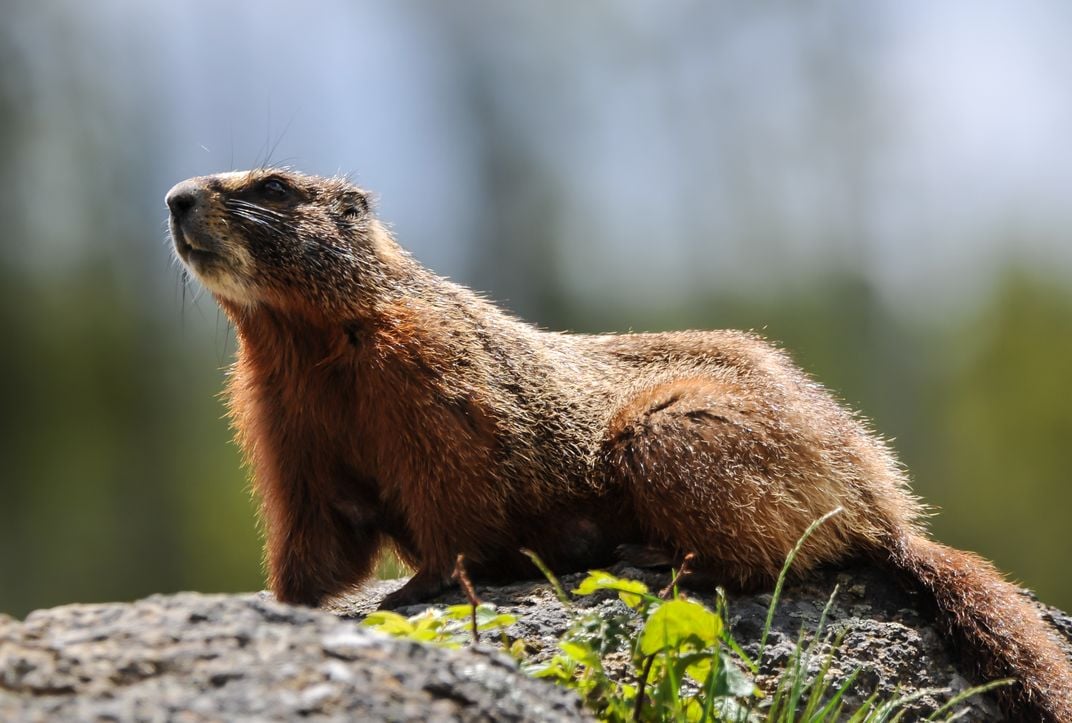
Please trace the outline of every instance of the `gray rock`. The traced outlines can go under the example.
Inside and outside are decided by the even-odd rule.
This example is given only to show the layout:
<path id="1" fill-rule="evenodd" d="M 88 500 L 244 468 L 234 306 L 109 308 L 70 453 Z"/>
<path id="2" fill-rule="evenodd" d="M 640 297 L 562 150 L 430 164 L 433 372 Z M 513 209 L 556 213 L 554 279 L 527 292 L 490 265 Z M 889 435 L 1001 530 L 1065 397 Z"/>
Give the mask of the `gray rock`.
<path id="1" fill-rule="evenodd" d="M 575 695 L 522 675 L 510 658 L 493 651 L 440 649 L 388 638 L 327 613 L 279 604 L 265 595 L 211 596 L 190 593 L 155 597 L 130 604 L 71 605 L 32 613 L 24 622 L 0 618 L 0 721 L 90 720 L 209 721 L 291 720 L 301 717 L 325 720 L 456 721 L 559 721 L 587 719 Z"/>
<path id="2" fill-rule="evenodd" d="M 323 720 L 584 720 L 587 716 L 572 693 L 523 676 L 511 659 L 493 650 L 501 641 L 487 634 L 478 649 L 446 650 L 386 638 L 360 627 L 354 620 L 370 612 L 400 581 L 383 581 L 331 604 L 326 612 L 281 605 L 264 593 L 233 596 L 186 594 L 153 597 L 132 604 L 72 605 L 32 613 L 23 623 L 0 615 L 0 720 L 234 721 L 309 718 Z M 835 687 L 859 668 L 861 672 L 847 699 L 858 705 L 874 691 L 884 698 L 925 688 L 946 687 L 956 692 L 972 685 L 958 670 L 925 605 L 880 572 L 864 567 L 818 572 L 805 583 L 788 585 L 777 610 L 757 681 L 762 689 L 772 691 L 803 630 L 807 642 L 835 585 L 840 589 L 828 616 L 827 629 L 845 634 L 831 670 Z M 476 586 L 479 597 L 518 617 L 508 636 L 523 640 L 537 661 L 556 653 L 556 640 L 570 625 L 570 616 L 544 581 L 527 581 L 497 586 Z M 771 595 L 730 595 L 727 612 L 734 636 L 754 658 Z M 962 706 L 966 721 L 1001 721 L 994 702 L 982 696 Z M 610 614 L 626 609 L 612 593 L 574 599 L 574 607 Z M 619 566 L 611 572 L 644 581 L 654 591 L 666 584 L 666 576 Z M 1043 612 L 1065 637 L 1072 639 L 1072 617 L 1047 607 Z M 905 720 L 915 720 L 941 704 L 940 695 L 917 700 Z M 608 672 L 623 679 L 630 674 L 627 650 L 608 660 Z M 454 592 L 431 602 L 441 606 L 465 601 Z M 566 589 L 574 588 L 584 576 L 572 574 L 561 579 Z M 711 591 L 698 590 L 691 595 L 711 604 Z M 422 611 L 423 605 L 398 610 L 407 614 Z"/>

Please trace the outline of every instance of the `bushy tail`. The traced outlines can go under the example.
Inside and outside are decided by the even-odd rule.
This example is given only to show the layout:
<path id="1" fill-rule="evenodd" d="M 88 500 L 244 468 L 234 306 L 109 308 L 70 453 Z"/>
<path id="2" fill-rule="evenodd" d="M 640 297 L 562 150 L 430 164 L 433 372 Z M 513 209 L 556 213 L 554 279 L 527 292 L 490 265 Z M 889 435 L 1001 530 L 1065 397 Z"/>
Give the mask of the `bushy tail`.
<path id="1" fill-rule="evenodd" d="M 1050 721 L 1054 723 L 1072 723 L 1072 665 L 1054 638 L 1056 634 L 1041 618 L 1038 609 L 1001 575 L 993 566 L 976 555 L 951 548 L 915 535 L 896 536 L 886 551 L 888 561 L 913 584 L 932 596 L 937 606 L 941 622 L 964 662 L 973 668 L 981 683 L 1008 677 L 1015 678 L 1019 683 L 998 690 L 1003 707 L 1012 718 L 1019 721 Z"/>

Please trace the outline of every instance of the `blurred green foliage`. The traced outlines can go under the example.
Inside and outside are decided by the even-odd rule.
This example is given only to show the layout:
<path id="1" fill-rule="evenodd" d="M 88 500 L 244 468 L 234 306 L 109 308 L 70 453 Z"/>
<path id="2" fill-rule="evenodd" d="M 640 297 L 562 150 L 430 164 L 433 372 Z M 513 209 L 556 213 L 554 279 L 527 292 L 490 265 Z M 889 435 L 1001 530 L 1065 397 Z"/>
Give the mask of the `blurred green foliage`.
<path id="1" fill-rule="evenodd" d="M 122 599 L 174 589 L 245 590 L 262 585 L 253 501 L 217 395 L 223 384 L 224 349 L 234 348 L 203 316 L 215 314 L 208 298 L 180 313 L 149 314 L 127 299 L 105 269 L 90 266 L 52 287 L 7 272 L 0 287 L 0 303 L 6 351 L 0 358 L 0 384 L 5 402 L 0 420 L 0 456 L 4 461 L 4 493 L 0 516 L 0 609 L 14 614 L 67 601 Z M 896 322 L 858 280 L 836 279 L 758 302 L 745 299 L 705 299 L 659 313 L 573 309 L 553 320 L 574 328 L 648 328 L 736 326 L 757 328 L 786 345 L 815 376 L 873 419 L 878 430 L 893 437 L 926 500 L 941 509 L 932 527 L 947 542 L 982 552 L 1056 605 L 1072 606 L 1072 580 L 1061 572 L 1072 550 L 1065 524 L 1072 497 L 1067 481 L 1072 419 L 1067 392 L 1072 359 L 1072 297 L 1064 287 L 1012 272 L 974 316 L 915 325 Z"/>
<path id="2" fill-rule="evenodd" d="M 0 419 L 0 456 L 4 461 L 4 503 L 0 508 L 0 609 L 21 614 L 36 606 L 79 600 L 122 599 L 156 590 L 201 589 L 250 589 L 261 585 L 253 509 L 246 493 L 239 457 L 227 441 L 228 431 L 215 393 L 222 381 L 209 338 L 201 344 L 182 343 L 181 320 L 146 314 L 122 298 L 103 268 L 82 270 L 56 286 L 35 286 L 5 278 L 0 290 L 7 344 L 0 361 L 4 412 Z"/>

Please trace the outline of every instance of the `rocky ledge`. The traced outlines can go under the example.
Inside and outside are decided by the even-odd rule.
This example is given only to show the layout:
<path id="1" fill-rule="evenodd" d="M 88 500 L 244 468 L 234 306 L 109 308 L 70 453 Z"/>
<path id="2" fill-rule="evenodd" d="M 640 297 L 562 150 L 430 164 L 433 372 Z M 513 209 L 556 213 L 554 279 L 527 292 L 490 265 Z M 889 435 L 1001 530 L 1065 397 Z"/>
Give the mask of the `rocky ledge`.
<path id="1" fill-rule="evenodd" d="M 568 721 L 586 719 L 578 699 L 569 692 L 523 676 L 510 658 L 490 650 L 447 650 L 388 638 L 329 613 L 280 604 L 262 594 L 208 595 L 187 593 L 155 596 L 130 604 L 71 605 L 33 612 L 22 624 L 9 618 L 0 622 L 0 721 L 265 721 L 298 719 L 420 721 Z"/>
<path id="2" fill-rule="evenodd" d="M 70 605 L 32 613 L 24 622 L 0 616 L 0 720 L 287 720 L 298 718 L 353 720 L 458 720 L 551 721 L 588 719 L 574 694 L 522 675 L 512 660 L 493 649 L 494 640 L 475 649 L 447 650 L 386 638 L 356 624 L 398 582 L 380 582 L 321 611 L 281 605 L 266 595 L 158 595 L 133 603 Z M 787 587 L 777 611 L 757 683 L 769 691 L 791 654 L 802 630 L 813 631 L 835 585 L 839 590 L 826 624 L 845 633 L 831 672 L 836 683 L 861 669 L 848 699 L 857 704 L 876 690 L 882 698 L 925 688 L 948 688 L 957 693 L 974 683 L 963 678 L 922 604 L 880 573 L 865 568 L 820 572 L 806 583 Z M 568 615 L 546 583 L 534 581 L 494 587 L 477 586 L 477 595 L 519 618 L 508 634 L 525 642 L 538 658 L 553 655 L 557 638 L 569 624 Z M 730 597 L 729 615 L 735 638 L 754 656 L 771 596 L 762 594 Z M 964 720 L 1001 721 L 995 706 L 986 696 L 972 699 L 963 707 Z M 622 605 L 614 596 L 603 594 L 577 600 L 577 606 L 613 610 Z M 653 589 L 665 584 L 665 576 L 620 567 L 614 573 L 644 580 Z M 1043 614 L 1071 641 L 1072 617 L 1046 607 Z M 922 697 L 906 720 L 921 716 L 938 705 L 937 697 Z M 462 603 L 460 595 L 447 595 L 432 604 Z M 567 589 L 580 581 L 581 575 L 562 578 Z"/>

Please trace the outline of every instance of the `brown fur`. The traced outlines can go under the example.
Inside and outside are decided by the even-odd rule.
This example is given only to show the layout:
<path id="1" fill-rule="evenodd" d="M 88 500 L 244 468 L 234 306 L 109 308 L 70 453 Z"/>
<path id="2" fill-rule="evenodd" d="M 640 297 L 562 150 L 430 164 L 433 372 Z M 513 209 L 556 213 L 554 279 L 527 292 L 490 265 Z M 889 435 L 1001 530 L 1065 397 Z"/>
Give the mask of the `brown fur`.
<path id="1" fill-rule="evenodd" d="M 177 251 L 235 322 L 240 347 L 228 387 L 233 422 L 253 470 L 266 536 L 269 585 L 281 600 L 314 605 L 363 581 L 383 545 L 391 545 L 419 571 L 389 603 L 420 600 L 446 586 L 457 554 L 465 554 L 474 575 L 509 577 L 531 572 L 518 548 L 531 547 L 557 571 L 608 564 L 618 548 L 655 550 L 672 559 L 694 552 L 696 569 L 740 586 L 769 585 L 809 523 L 838 506 L 845 510 L 816 531 L 796 560 L 796 573 L 862 553 L 890 566 L 933 597 L 952 636 L 983 680 L 1012 674 L 1022 681 L 1004 697 L 1016 715 L 1055 721 L 1072 721 L 1072 671 L 1036 610 L 986 562 L 926 540 L 920 521 L 922 510 L 889 448 L 778 350 L 755 335 L 732 331 L 590 336 L 549 333 L 525 325 L 468 290 L 431 274 L 399 248 L 371 213 L 364 192 L 341 179 L 324 180 L 273 169 L 198 178 L 178 185 L 168 196 Z"/>

